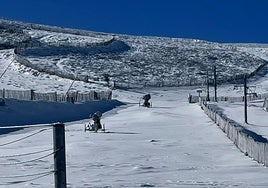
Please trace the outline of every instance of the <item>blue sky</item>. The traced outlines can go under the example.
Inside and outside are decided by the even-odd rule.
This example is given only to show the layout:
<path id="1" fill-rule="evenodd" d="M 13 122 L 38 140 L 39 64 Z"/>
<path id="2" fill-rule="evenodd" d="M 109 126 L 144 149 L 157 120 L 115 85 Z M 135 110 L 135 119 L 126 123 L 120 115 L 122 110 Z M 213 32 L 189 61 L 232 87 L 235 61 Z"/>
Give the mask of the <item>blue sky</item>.
<path id="1" fill-rule="evenodd" d="M 173 37 L 194 38 L 220 42 L 251 42 L 268 43 L 268 13 L 267 15 L 268 0 L 0 0 L 0 17 L 6 18 L 10 18 L 28 22 L 76 28 L 113 33 L 121 33 L 137 35 L 148 35 Z"/>

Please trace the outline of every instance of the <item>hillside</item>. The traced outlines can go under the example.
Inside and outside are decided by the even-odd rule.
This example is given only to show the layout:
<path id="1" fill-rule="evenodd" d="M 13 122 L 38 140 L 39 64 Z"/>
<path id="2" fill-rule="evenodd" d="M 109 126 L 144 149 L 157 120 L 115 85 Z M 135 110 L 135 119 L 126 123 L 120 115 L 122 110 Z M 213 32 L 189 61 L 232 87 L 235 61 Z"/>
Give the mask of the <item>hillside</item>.
<path id="1" fill-rule="evenodd" d="M 244 74 L 252 74 L 261 67 L 266 64 L 266 61 L 258 57 L 247 52 L 247 49 L 234 44 L 223 44 L 194 39 L 151 37 L 147 37 L 123 35 L 100 33 L 88 31 L 25 23 L 2 19 L 0 22 L 0 49 L 2 54 L 6 54 L 5 49 L 15 49 L 12 55 L 18 64 L 16 68 L 22 74 L 38 76 L 44 74 L 54 75 L 63 78 L 78 80 L 84 82 L 104 84 L 107 79 L 118 86 L 164 86 L 194 85 L 204 83 L 207 71 L 212 75 L 212 66 L 217 66 L 218 80 L 223 83 L 229 80 L 239 79 Z"/>
<path id="2" fill-rule="evenodd" d="M 67 187 L 211 187 L 268 187 L 267 169 L 241 152 L 203 111 L 198 104 L 190 104 L 187 100 L 189 94 L 197 95 L 196 88 L 200 87 L 203 91 L 201 95 L 206 96 L 205 86 L 194 87 L 169 88 L 113 89 L 113 100 L 105 101 L 89 101 L 85 103 L 59 103 L 40 101 L 27 101 L 7 99 L 1 109 L 1 126 L 30 124 L 25 129 L 0 136 L 1 147 L 0 166 L 1 187 L 53 187 L 55 174 L 54 163 L 55 155 L 59 150 L 53 150 L 53 130 L 47 125 L 31 125 L 38 123 L 65 122 L 67 183 Z M 108 79 L 120 86 L 142 86 L 147 85 L 160 86 L 164 84 L 175 85 L 187 85 L 205 82 L 206 70 L 211 76 L 213 64 L 217 66 L 219 81 L 223 82 L 247 73 L 253 73 L 265 64 L 268 59 L 268 49 L 266 45 L 234 44 L 222 44 L 199 40 L 133 36 L 110 34 L 25 23 L 7 20 L 0 20 L 0 89 L 32 89 L 36 91 L 64 93 L 70 90 L 85 92 L 92 90 L 106 90 Z M 92 133 L 84 131 L 85 125 L 92 121 L 88 116 L 97 111 L 105 111 L 100 122 L 106 127 L 106 133 Z M 267 122 L 266 115 L 256 116 L 262 109 L 259 102 L 249 104 L 250 122 L 257 121 L 250 125 L 256 129 L 266 129 L 258 121 Z M 253 79 L 260 83 L 256 86 L 256 93 L 268 91 L 267 65 Z M 234 91 L 234 84 L 219 86 L 218 91 L 219 96 L 243 95 L 243 88 L 238 86 Z M 151 94 L 152 108 L 144 108 L 137 104 L 147 92 Z M 235 107 L 234 117 L 242 117 L 243 109 L 235 103 L 229 103 Z M 3 133 L 8 132 L 7 127 L 2 128 Z M 123 101 L 126 105 L 119 107 Z"/>

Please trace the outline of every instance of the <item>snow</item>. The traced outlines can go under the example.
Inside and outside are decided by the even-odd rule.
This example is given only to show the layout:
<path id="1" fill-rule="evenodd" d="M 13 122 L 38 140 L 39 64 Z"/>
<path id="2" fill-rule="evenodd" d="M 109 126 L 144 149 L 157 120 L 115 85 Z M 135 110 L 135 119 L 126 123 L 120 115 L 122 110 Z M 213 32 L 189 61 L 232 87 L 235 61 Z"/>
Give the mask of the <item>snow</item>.
<path id="1" fill-rule="evenodd" d="M 28 89 L 32 89 L 39 92 L 53 92 L 66 93 L 71 85 L 73 80 L 68 79 L 38 71 L 26 66 L 21 64 L 17 61 L 15 57 L 14 50 L 0 50 L 1 74 L 2 76 L 0 84 L 0 88 L 11 89 L 22 89 L 26 90 Z M 75 81 L 74 85 L 77 91 L 100 90 L 104 90 L 108 89 L 98 84 L 87 83 L 80 81 Z"/>
<path id="2" fill-rule="evenodd" d="M 217 126 L 206 116 L 197 104 L 189 104 L 186 100 L 189 89 L 163 88 L 129 92 L 116 91 L 118 98 L 125 98 L 131 104 L 117 108 L 104 114 L 102 121 L 110 133 L 91 133 L 83 131 L 84 125 L 88 120 L 83 120 L 66 124 L 66 139 L 67 177 L 68 187 L 255 187 L 268 185 L 267 174 L 267 169 L 241 153 Z M 20 142 L 1 147 L 2 154 L 14 154 L 18 147 L 21 153 L 44 150 L 52 147 L 52 130 L 50 129 L 30 138 Z M 53 170 L 53 157 L 48 157 L 30 164 L 1 167 L 1 176 L 23 174 L 31 174 Z M 53 174 L 33 181 L 19 184 L 14 184 L 17 180 L 3 179 L 2 183 L 10 182 L 9 187 L 53 187 Z M 37 132 L 36 128 L 13 133 L 0 138 L 2 144 Z M 150 93 L 152 96 L 153 108 L 145 108 L 133 103 L 137 101 L 145 93 Z M 11 158 L 9 162 L 3 159 L 1 163 L 13 163 Z M 27 160 L 25 159 L 17 159 L 16 162 Z"/>
<path id="3" fill-rule="evenodd" d="M 267 115 L 267 111 L 264 111 L 263 106 L 264 100 L 261 100 L 257 101 L 249 102 L 247 108 L 247 119 L 248 123 L 245 123 L 244 112 L 244 103 L 220 103 L 216 106 L 218 106 L 224 110 L 222 112 L 232 119 L 241 124 L 246 128 L 268 139 L 268 132 L 267 128 L 268 128 L 267 122 L 267 118 L 265 118 Z M 236 113 L 240 113 L 239 117 Z"/>
<path id="4" fill-rule="evenodd" d="M 65 123 L 67 174 L 68 187 L 192 187 L 268 187 L 267 175 L 268 169 L 242 153 L 235 146 L 219 128 L 205 114 L 198 104 L 188 104 L 187 99 L 189 93 L 197 95 L 196 90 L 201 87 L 205 96 L 205 85 L 196 87 L 169 87 L 134 89 L 123 90 L 119 89 L 113 90 L 113 101 L 91 101 L 81 104 L 56 103 L 40 101 L 19 101 L 7 98 L 5 106 L 0 106 L 0 126 L 17 125 L 27 125 L 31 127 L 0 135 L 0 187 L 54 187 L 53 138 L 51 126 L 39 127 L 35 125 L 53 123 L 60 121 Z M 144 79 L 177 80 L 178 75 L 183 80 L 195 79 L 199 81 L 205 79 L 192 74 L 206 69 L 212 64 L 208 57 L 216 55 L 221 58 L 217 62 L 219 66 L 223 68 L 222 76 L 229 76 L 238 72 L 250 72 L 268 59 L 268 45 L 230 44 L 222 44 L 193 39 L 173 39 L 154 37 L 139 37 L 120 35 L 116 35 L 117 43 L 113 43 L 112 47 L 92 47 L 91 56 L 72 54 L 62 55 L 27 56 L 28 60 L 57 73 L 65 72 L 75 74 L 91 74 L 90 79 L 97 83 L 85 83 L 81 81 L 74 81 L 73 88 L 78 91 L 86 92 L 92 89 L 105 90 L 105 86 L 98 84 L 103 73 L 114 74 L 114 78 L 140 84 Z M 13 89 L 32 89 L 42 92 L 50 92 L 55 91 L 65 93 L 72 84 L 72 80 L 43 72 L 23 65 L 19 62 L 13 49 L 7 50 L 0 50 L 0 58 L 1 76 L 0 88 Z M 84 51 L 84 47 L 75 48 L 80 44 L 103 42 L 112 39 L 112 35 L 81 32 L 86 34 L 80 37 L 75 30 L 68 30 L 35 26 L 35 30 L 29 30 L 28 26 L 19 26 L 32 37 L 44 43 L 56 43 L 57 38 L 71 42 L 71 49 Z M 257 133 L 267 137 L 266 122 L 267 113 L 261 109 L 262 101 L 249 102 L 248 113 L 249 124 L 243 124 L 243 104 L 220 102 L 216 104 L 231 118 Z M 84 132 L 84 127 L 90 120 L 88 116 L 96 111 L 105 112 L 101 120 L 107 129 L 106 133 L 96 133 Z M 256 86 L 256 93 L 268 93 L 267 64 L 262 71 L 249 81 Z M 243 89 L 233 90 L 234 84 L 219 85 L 218 96 L 243 96 Z M 151 94 L 152 109 L 138 106 L 141 97 L 147 93 Z M 173 60 L 181 59 L 184 66 L 174 68 Z M 190 65 L 183 60 L 183 56 L 191 59 Z M 95 54 L 95 49 L 104 50 L 102 54 Z M 199 59 L 205 59 L 204 64 L 196 64 Z M 30 155 L 21 155 L 33 152 L 37 153 Z M 137 72 L 144 76 L 141 80 Z M 106 66 L 105 72 L 99 71 Z M 58 52 L 50 49 L 49 53 Z M 67 32 L 59 35 L 59 31 Z M 21 40 L 15 38 L 14 43 Z M 41 50 L 33 48 L 33 52 Z M 153 61 L 161 57 L 159 62 Z M 57 46 L 60 51 L 65 49 Z M 162 63 L 168 59 L 167 64 Z M 108 54 L 112 51 L 115 55 Z M 178 48 L 181 53 L 177 53 Z"/>
<path id="5" fill-rule="evenodd" d="M 244 47 L 238 44 L 224 44 L 194 39 L 190 39 L 141 36 L 134 36 L 102 33 L 46 26 L 35 24 L 28 24 L 7 20 L 1 20 L 0 37 L 6 38 L 11 37 L 14 41 L 4 41 L 2 45 L 14 48 L 18 46 L 16 51 L 27 63 L 33 69 L 67 78 L 71 76 L 77 78 L 88 77 L 90 81 L 102 81 L 104 74 L 108 75 L 111 81 L 123 84 L 129 84 L 135 86 L 154 85 L 152 86 L 160 85 L 171 86 L 200 84 L 204 82 L 205 77 L 199 74 L 205 72 L 215 65 L 217 65 L 219 81 L 226 82 L 226 79 L 233 76 L 240 76 L 246 73 L 250 74 L 267 62 L 255 55 L 250 55 Z M 18 36 L 23 35 L 23 37 L 14 37 L 12 33 L 17 33 Z M 30 72 L 27 68 L 20 72 Z"/>
<path id="6" fill-rule="evenodd" d="M 263 110 L 264 98 L 263 100 L 249 101 L 248 102 L 247 108 L 248 124 L 245 123 L 244 107 L 244 103 L 242 102 L 231 103 L 227 102 L 221 102 L 216 104 L 221 110 L 223 114 L 239 123 L 249 130 L 250 130 L 268 139 L 267 120 L 267 112 Z M 248 91 L 249 93 L 254 92 L 258 94 L 268 93 L 268 87 L 267 89 L 268 84 L 267 79 L 268 81 L 268 76 L 266 75 L 258 76 L 257 74 L 257 78 L 249 80 L 248 86 L 252 87 Z M 246 51 L 251 54 L 254 54 L 268 61 L 268 50 L 267 45 L 239 44 L 241 50 Z M 230 88 L 229 86 L 228 93 L 229 97 L 234 92 L 236 96 L 244 96 L 244 90 L 243 85 L 239 85 L 241 86 L 236 90 Z M 226 96 L 226 86 L 220 89 L 221 94 Z M 266 68 L 267 70 L 267 65 Z"/>
<path id="7" fill-rule="evenodd" d="M 204 78 L 197 73 L 208 71 L 215 64 L 221 72 L 218 78 L 224 80 L 229 76 L 233 76 L 237 74 L 250 73 L 266 62 L 264 60 L 232 48 L 228 45 L 220 45 L 217 43 L 211 43 L 202 41 L 175 39 L 151 37 L 141 37 L 118 35 L 114 41 L 104 46 L 94 46 L 86 48 L 72 48 L 52 47 L 27 49 L 20 52 L 21 56 L 26 59 L 38 69 L 43 69 L 49 72 L 66 74 L 66 72 L 76 75 L 88 75 L 91 80 L 100 79 L 103 74 L 108 74 L 113 81 L 130 83 L 134 85 L 143 85 L 146 83 L 157 85 L 153 82 L 159 82 L 163 81 L 167 84 L 175 86 L 180 85 L 202 83 Z M 219 59 L 212 59 L 216 57 Z"/>
<path id="8" fill-rule="evenodd" d="M 99 37 L 101 36 L 95 37 L 89 36 L 85 36 L 70 34 L 65 34 L 57 32 L 52 32 L 41 30 L 25 30 L 25 32 L 29 34 L 32 38 L 38 38 L 38 40 L 42 42 L 42 43 L 58 45 L 71 45 L 69 44 L 76 46 L 86 46 L 90 45 L 95 44 L 106 42 L 106 41 L 111 40 L 111 37 Z"/>
<path id="9" fill-rule="evenodd" d="M 123 103 L 116 100 L 89 101 L 84 103 L 79 104 L 63 103 L 50 102 L 42 101 L 21 101 L 13 99 L 5 99 L 5 106 L 1 106 L 0 111 L 0 116 L 5 118 L 0 119 L 0 125 L 2 126 L 15 125 L 13 126 L 20 125 L 43 124 L 48 123 L 63 122 L 67 122 L 90 118 L 89 116 L 97 111 L 106 112 L 104 111 L 110 110 L 118 106 L 123 105 Z M 0 129 L 0 133 L 4 132 Z"/>

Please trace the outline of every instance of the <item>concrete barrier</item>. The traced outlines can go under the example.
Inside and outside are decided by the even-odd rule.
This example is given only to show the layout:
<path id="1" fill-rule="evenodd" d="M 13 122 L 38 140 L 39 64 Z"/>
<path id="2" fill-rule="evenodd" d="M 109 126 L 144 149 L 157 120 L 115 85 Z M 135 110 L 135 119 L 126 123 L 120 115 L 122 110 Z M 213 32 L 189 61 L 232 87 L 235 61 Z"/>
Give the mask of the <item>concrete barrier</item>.
<path id="1" fill-rule="evenodd" d="M 215 107 L 209 104 L 208 103 L 207 105 L 205 101 L 201 101 L 200 104 L 205 113 L 225 132 L 228 138 L 234 142 L 234 143 L 240 150 L 242 152 L 246 155 L 252 158 L 258 162 L 263 164 L 268 167 L 268 144 L 267 139 L 259 135 L 254 132 L 247 129 L 238 123 L 231 119 L 230 119 L 223 114 L 221 112 L 217 111 Z"/>

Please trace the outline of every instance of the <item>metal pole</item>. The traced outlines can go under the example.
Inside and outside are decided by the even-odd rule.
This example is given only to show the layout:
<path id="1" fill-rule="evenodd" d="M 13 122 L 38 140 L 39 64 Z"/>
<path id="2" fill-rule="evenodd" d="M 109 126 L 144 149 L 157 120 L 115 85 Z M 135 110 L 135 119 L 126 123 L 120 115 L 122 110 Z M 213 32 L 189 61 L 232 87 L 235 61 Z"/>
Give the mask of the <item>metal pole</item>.
<path id="1" fill-rule="evenodd" d="M 214 86 L 215 98 L 215 102 L 217 102 L 217 82 L 216 75 L 217 77 L 216 72 L 216 66 L 214 66 Z"/>
<path id="2" fill-rule="evenodd" d="M 54 168 L 55 172 L 54 174 L 55 188 L 66 188 L 66 164 L 65 145 L 65 129 L 64 124 L 60 123 L 57 123 L 53 125 L 53 133 L 54 153 Z"/>
<path id="3" fill-rule="evenodd" d="M 245 123 L 247 124 L 248 123 L 247 118 L 247 78 L 245 74 L 244 79 L 244 113 Z"/>
<path id="4" fill-rule="evenodd" d="M 207 72 L 207 99 L 205 100 L 210 101 L 209 92 L 209 82 L 208 69 Z"/>

